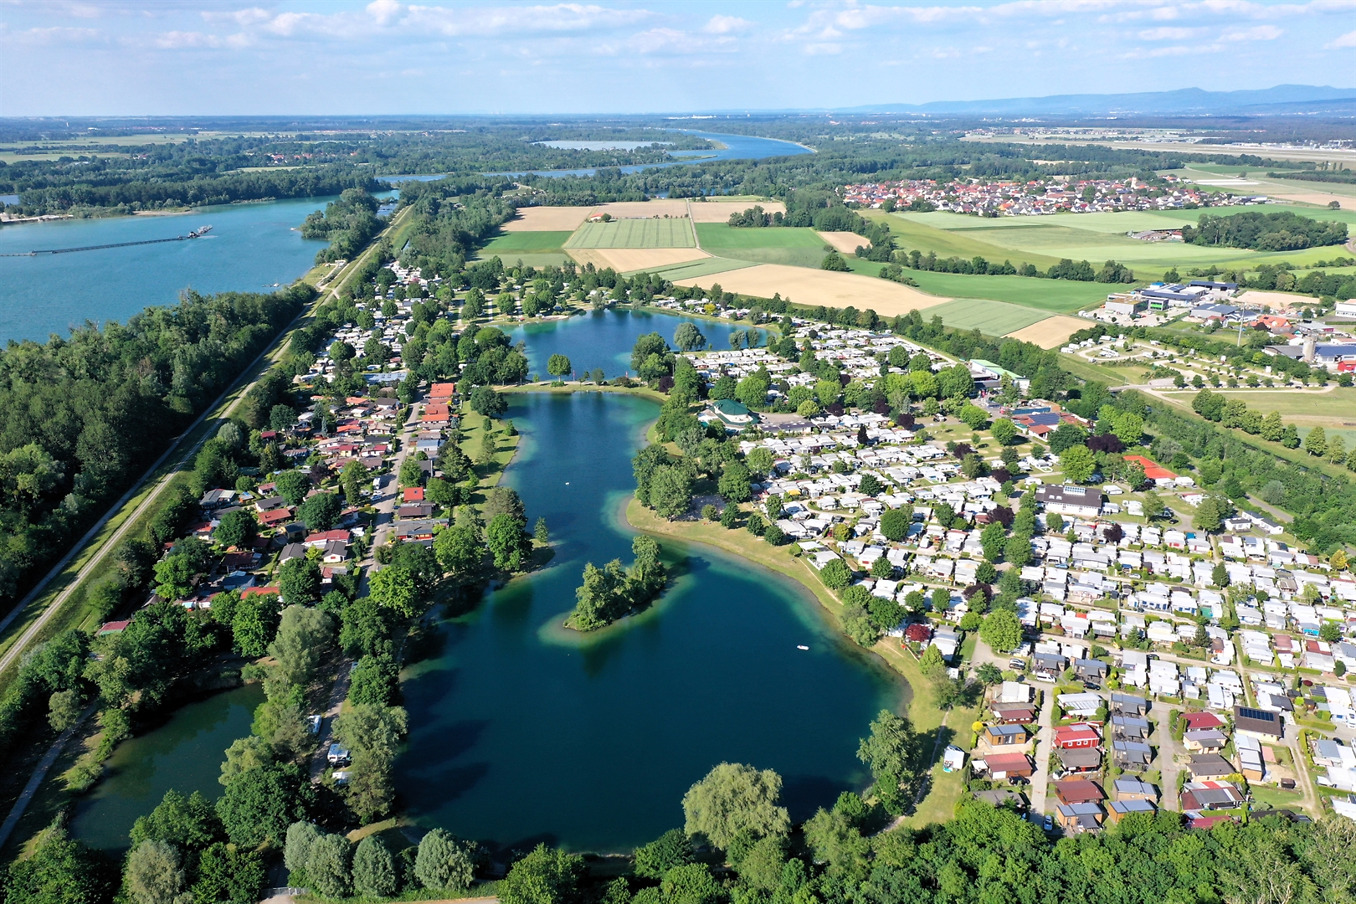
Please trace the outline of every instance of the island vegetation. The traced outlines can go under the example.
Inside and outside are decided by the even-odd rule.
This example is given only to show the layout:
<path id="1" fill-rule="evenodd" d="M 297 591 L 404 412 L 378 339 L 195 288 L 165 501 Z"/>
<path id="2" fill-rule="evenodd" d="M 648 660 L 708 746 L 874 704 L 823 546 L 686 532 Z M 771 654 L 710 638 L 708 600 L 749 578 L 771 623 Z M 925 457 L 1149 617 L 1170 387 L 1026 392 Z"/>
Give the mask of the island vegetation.
<path id="1" fill-rule="evenodd" d="M 668 580 L 667 567 L 661 558 L 661 550 L 657 541 L 647 535 L 637 535 L 632 542 L 633 563 L 627 568 L 616 558 L 601 568 L 587 562 L 583 571 L 583 582 L 576 592 L 576 606 L 565 622 L 566 626 L 582 632 L 597 630 L 647 606 L 663 592 Z"/>

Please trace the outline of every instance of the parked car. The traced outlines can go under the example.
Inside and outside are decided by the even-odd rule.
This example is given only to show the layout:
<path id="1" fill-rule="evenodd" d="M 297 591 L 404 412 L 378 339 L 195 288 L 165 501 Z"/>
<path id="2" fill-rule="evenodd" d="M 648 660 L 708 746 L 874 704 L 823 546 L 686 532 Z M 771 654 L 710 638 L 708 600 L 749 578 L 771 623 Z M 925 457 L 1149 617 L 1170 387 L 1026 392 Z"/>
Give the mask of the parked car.
<path id="1" fill-rule="evenodd" d="M 1026 663 L 1022 659 L 1012 658 L 1009 663 L 1009 668 L 1015 671 L 1025 671 Z"/>
<path id="2" fill-rule="evenodd" d="M 322 728 L 323 718 L 321 715 L 310 715 L 307 720 L 309 733 L 314 736 L 319 734 Z"/>

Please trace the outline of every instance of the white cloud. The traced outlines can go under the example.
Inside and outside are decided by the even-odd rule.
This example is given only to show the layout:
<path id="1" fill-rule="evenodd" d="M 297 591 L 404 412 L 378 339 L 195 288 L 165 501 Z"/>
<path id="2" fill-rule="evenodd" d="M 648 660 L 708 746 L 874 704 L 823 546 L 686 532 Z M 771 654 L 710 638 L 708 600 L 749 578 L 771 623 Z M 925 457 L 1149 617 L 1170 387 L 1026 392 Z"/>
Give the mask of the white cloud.
<path id="1" fill-rule="evenodd" d="M 1159 27 L 1150 29 L 1144 29 L 1138 32 L 1138 37 L 1145 41 L 1176 41 L 1187 40 L 1205 32 L 1206 29 L 1181 27 Z"/>
<path id="2" fill-rule="evenodd" d="M 1284 32 L 1281 28 L 1271 25 L 1262 25 L 1244 29 L 1234 29 L 1227 31 L 1219 39 L 1226 42 L 1245 42 L 1274 40 L 1282 36 Z"/>
<path id="3" fill-rule="evenodd" d="M 744 31 L 753 26 L 753 22 L 739 17 L 722 15 L 717 14 L 713 16 L 702 29 L 704 33 L 722 35 Z"/>
<path id="4" fill-rule="evenodd" d="M 103 33 L 96 29 L 61 26 L 52 26 L 48 27 L 35 27 L 14 33 L 13 40 L 19 43 L 33 45 L 65 45 L 99 43 L 104 40 Z"/>
<path id="5" fill-rule="evenodd" d="M 1356 29 L 1342 35 L 1325 45 L 1325 49 L 1333 49 L 1356 48 Z"/>

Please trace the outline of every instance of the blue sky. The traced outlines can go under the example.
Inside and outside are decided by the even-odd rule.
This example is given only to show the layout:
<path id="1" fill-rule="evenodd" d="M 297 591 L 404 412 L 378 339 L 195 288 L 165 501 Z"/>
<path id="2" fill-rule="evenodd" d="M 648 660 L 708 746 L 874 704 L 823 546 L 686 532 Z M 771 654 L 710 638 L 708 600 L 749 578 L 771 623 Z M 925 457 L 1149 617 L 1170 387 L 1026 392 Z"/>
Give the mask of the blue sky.
<path id="1" fill-rule="evenodd" d="M 578 3 L 303 0 L 236 2 L 232 0 L 0 0 L 0 115 L 491 113 L 625 113 L 843 107 L 865 104 L 1202 87 L 1217 90 L 1267 87 L 1281 83 L 1356 86 L 1356 0 L 1194 0 L 1038 0 L 877 3 L 818 0 L 782 2 L 599 0 Z"/>

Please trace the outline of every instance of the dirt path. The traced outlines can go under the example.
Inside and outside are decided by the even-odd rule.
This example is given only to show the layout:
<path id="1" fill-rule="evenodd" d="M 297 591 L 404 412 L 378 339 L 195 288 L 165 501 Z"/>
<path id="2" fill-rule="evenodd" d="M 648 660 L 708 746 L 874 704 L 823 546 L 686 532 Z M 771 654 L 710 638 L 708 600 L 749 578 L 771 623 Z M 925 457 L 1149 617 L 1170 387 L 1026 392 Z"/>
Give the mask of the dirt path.
<path id="1" fill-rule="evenodd" d="M 35 795 L 46 775 L 75 733 L 94 712 L 95 707 L 92 703 L 80 716 L 74 724 L 63 732 L 53 743 L 46 754 L 36 767 L 31 777 L 0 828 L 0 849 L 4 846 Z"/>
<path id="2" fill-rule="evenodd" d="M 1173 739 L 1169 725 L 1174 708 L 1170 708 L 1160 713 L 1157 722 L 1156 736 L 1153 742 L 1158 748 L 1159 769 L 1161 777 L 1160 798 L 1160 809 L 1179 810 L 1178 778 L 1182 768 L 1177 756 L 1179 750 L 1177 742 Z"/>

